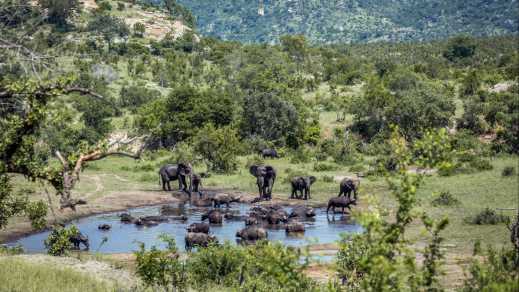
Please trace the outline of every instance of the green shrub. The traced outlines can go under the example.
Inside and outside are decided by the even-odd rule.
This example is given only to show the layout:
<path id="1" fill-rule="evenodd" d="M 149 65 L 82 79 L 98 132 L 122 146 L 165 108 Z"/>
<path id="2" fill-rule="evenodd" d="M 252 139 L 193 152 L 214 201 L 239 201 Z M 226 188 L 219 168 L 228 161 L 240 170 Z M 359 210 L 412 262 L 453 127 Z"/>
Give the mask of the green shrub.
<path id="1" fill-rule="evenodd" d="M 265 160 L 262 157 L 262 156 L 255 154 L 257 155 L 250 156 L 252 157 L 247 158 L 245 166 L 247 169 L 247 170 L 253 165 L 263 165 L 265 164 Z"/>
<path id="2" fill-rule="evenodd" d="M 117 2 L 117 10 L 119 11 L 123 11 L 125 8 L 125 4 L 121 2 Z"/>
<path id="3" fill-rule="evenodd" d="M 498 214 L 497 215 L 496 211 L 491 209 L 487 207 L 483 211 L 476 215 L 471 219 L 470 218 L 470 223 L 480 225 L 495 225 L 501 223 L 505 223 L 509 221 L 509 217 L 504 215 Z"/>
<path id="4" fill-rule="evenodd" d="M 312 159 L 312 152 L 309 148 L 305 147 L 299 147 L 298 149 L 294 150 L 291 154 L 291 156 L 290 163 L 297 164 L 310 162 Z"/>
<path id="5" fill-rule="evenodd" d="M 326 171 L 333 171 L 338 169 L 338 166 L 336 165 L 325 163 L 316 162 L 313 166 L 314 171 L 319 171 L 317 172 Z"/>
<path id="6" fill-rule="evenodd" d="M 352 166 L 348 169 L 352 172 L 364 172 L 368 169 L 364 166 L 366 165 L 360 164 L 356 164 Z"/>
<path id="7" fill-rule="evenodd" d="M 46 203 L 40 200 L 41 201 L 32 202 L 28 203 L 25 210 L 26 215 L 30 220 L 33 228 L 38 230 L 44 228 L 46 225 L 46 221 L 45 217 L 46 217 L 48 211 L 48 207 Z"/>
<path id="8" fill-rule="evenodd" d="M 23 246 L 19 245 L 14 246 L 0 245 L 0 255 L 14 255 L 23 254 L 24 252 Z"/>
<path id="9" fill-rule="evenodd" d="M 434 206 L 452 206 L 460 204 L 460 201 L 453 196 L 449 191 L 442 191 L 437 197 L 432 200 L 431 204 Z"/>
<path id="10" fill-rule="evenodd" d="M 73 248 L 73 244 L 69 241 L 70 237 L 74 236 L 79 234 L 79 231 L 76 226 L 73 225 L 68 228 L 62 227 L 55 227 L 44 242 L 44 244 L 47 250 L 48 254 L 55 256 L 61 256 L 68 255 Z"/>
<path id="11" fill-rule="evenodd" d="M 488 170 L 492 170 L 493 168 L 493 167 L 489 160 L 480 158 L 477 158 L 470 162 L 470 166 L 480 171 Z"/>
<path id="12" fill-rule="evenodd" d="M 502 176 L 505 177 L 514 176 L 516 172 L 514 167 L 512 166 L 507 166 L 503 169 L 502 174 Z"/>
<path id="13" fill-rule="evenodd" d="M 141 242 L 139 250 L 134 253 L 136 257 L 136 273 L 148 287 L 159 288 L 165 289 L 167 291 L 176 291 L 177 287 L 180 291 L 184 290 L 187 285 L 187 277 L 185 270 L 184 263 L 179 260 L 179 256 L 176 249 L 175 240 L 165 235 L 161 235 L 159 238 L 168 244 L 166 250 L 159 250 L 156 246 L 152 246 L 149 251 L 146 250 L 145 245 Z"/>
<path id="14" fill-rule="evenodd" d="M 453 164 L 449 162 L 442 162 L 438 167 L 438 175 L 443 176 L 449 176 L 453 175 L 456 169 L 456 166 Z"/>
<path id="15" fill-rule="evenodd" d="M 233 246 L 228 242 L 226 242 L 222 245 L 211 245 L 206 248 L 200 248 L 198 252 L 191 255 L 188 261 L 188 269 L 194 285 L 199 288 L 213 284 L 218 285 L 224 285 L 228 287 L 236 285 L 239 285 L 240 272 L 242 271 L 244 265 L 245 251 L 243 248 Z"/>
<path id="16" fill-rule="evenodd" d="M 496 251 L 490 248 L 484 255 L 486 260 L 481 261 L 476 258 L 475 257 L 468 269 L 469 274 L 463 285 L 462 291 L 466 292 L 487 291 L 519 291 L 519 271 L 518 267 L 519 259 L 519 253 L 515 250 L 508 248 L 504 248 L 500 251 Z"/>
<path id="17" fill-rule="evenodd" d="M 243 146 L 240 141 L 237 130 L 230 126 L 226 126 L 221 128 L 215 128 L 212 124 L 208 124 L 201 129 L 194 138 L 195 152 L 201 154 L 207 164 L 207 169 L 219 173 L 232 173 L 237 169 L 238 165 L 237 157 L 242 151 Z"/>

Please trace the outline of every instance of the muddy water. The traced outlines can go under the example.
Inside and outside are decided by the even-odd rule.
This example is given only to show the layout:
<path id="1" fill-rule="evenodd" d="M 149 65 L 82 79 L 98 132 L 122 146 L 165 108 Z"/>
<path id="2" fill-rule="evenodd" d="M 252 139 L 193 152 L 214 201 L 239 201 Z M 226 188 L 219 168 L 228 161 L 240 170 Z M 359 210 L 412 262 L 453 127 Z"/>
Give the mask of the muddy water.
<path id="1" fill-rule="evenodd" d="M 165 233 L 175 238 L 179 250 L 184 250 L 184 240 L 187 225 L 196 222 L 201 222 L 201 215 L 209 209 L 186 206 L 177 210 L 189 217 L 188 221 L 172 221 L 149 227 L 140 227 L 133 224 L 124 224 L 120 222 L 119 212 L 92 216 L 76 220 L 70 223 L 76 225 L 83 234 L 87 235 L 90 241 L 90 250 L 94 252 L 107 253 L 127 253 L 137 250 L 140 242 L 144 243 L 148 249 L 152 244 L 162 248 L 166 246 L 158 240 L 159 235 Z M 340 233 L 355 233 L 362 232 L 362 227 L 338 215 L 333 216 L 329 214 L 328 219 L 324 209 L 316 209 L 316 215 L 314 220 L 305 222 L 306 230 L 303 236 L 287 236 L 284 229 L 268 229 L 268 239 L 272 241 L 280 241 L 287 245 L 294 246 L 300 246 L 317 243 L 321 244 L 334 242 L 340 239 Z M 244 221 L 224 220 L 223 225 L 211 225 L 210 232 L 218 237 L 219 242 L 229 241 L 236 243 L 236 231 L 245 227 Z M 46 252 L 43 241 L 49 236 L 49 231 L 33 234 L 9 244 L 21 244 L 27 252 Z M 161 206 L 135 208 L 128 211 L 134 217 L 153 215 L 160 215 Z M 248 213 L 250 205 L 244 204 L 235 204 L 229 209 L 244 216 Z M 108 231 L 101 231 L 97 229 L 99 224 L 109 224 L 113 227 Z M 290 213 L 290 207 L 285 208 Z"/>

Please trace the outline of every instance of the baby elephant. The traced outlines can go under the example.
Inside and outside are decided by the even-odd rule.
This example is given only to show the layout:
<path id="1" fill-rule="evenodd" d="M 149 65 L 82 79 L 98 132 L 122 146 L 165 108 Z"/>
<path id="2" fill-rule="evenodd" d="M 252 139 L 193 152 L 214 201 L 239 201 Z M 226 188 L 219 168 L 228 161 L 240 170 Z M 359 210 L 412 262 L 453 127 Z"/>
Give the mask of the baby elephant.
<path id="1" fill-rule="evenodd" d="M 197 192 L 199 195 L 199 197 L 202 197 L 203 195 L 200 189 L 202 186 L 202 175 L 194 173 L 192 176 L 192 180 L 193 192 Z"/>
<path id="2" fill-rule="evenodd" d="M 194 247 L 206 247 L 211 243 L 218 243 L 217 238 L 213 235 L 209 235 L 205 233 L 200 233 L 188 232 L 186 236 L 185 237 L 185 247 L 186 251 L 190 251 Z"/>
<path id="3" fill-rule="evenodd" d="M 201 220 L 204 221 L 207 219 L 209 219 L 209 223 L 214 224 L 221 224 L 223 220 L 223 216 L 221 212 L 217 210 L 212 210 L 205 214 L 204 213 L 201 217 Z"/>
<path id="4" fill-rule="evenodd" d="M 296 176 L 298 177 L 293 177 L 291 180 L 292 191 L 291 195 L 291 199 L 302 199 L 306 200 L 310 199 L 310 188 L 312 184 L 316 181 L 316 177 L 314 176 L 306 176 L 302 177 L 300 176 Z M 300 193 L 300 195 L 297 194 L 298 190 Z M 303 191 L 304 193 L 304 199 L 303 196 Z"/>
<path id="5" fill-rule="evenodd" d="M 351 211 L 350 205 L 356 205 L 356 201 L 349 198 L 345 196 L 342 197 L 334 197 L 329 200 L 327 210 L 327 214 L 330 209 L 332 209 L 333 214 L 335 214 L 335 208 L 342 208 L 342 213 L 344 213 L 344 209 L 346 208 L 350 210 Z"/>
<path id="6" fill-rule="evenodd" d="M 297 222 L 292 222 L 294 223 L 287 224 L 285 229 L 286 233 L 304 233 L 305 231 L 305 227 L 303 223 Z"/>
<path id="7" fill-rule="evenodd" d="M 236 237 L 238 237 L 242 239 L 243 240 L 250 241 L 254 241 L 264 239 L 266 239 L 268 235 L 267 231 L 263 228 L 254 226 L 249 226 L 241 230 L 236 233 Z"/>
<path id="8" fill-rule="evenodd" d="M 221 205 L 226 205 L 227 208 L 229 208 L 231 203 L 240 201 L 240 198 L 238 197 L 234 197 L 228 194 L 222 193 L 218 193 L 211 199 L 213 203 L 215 208 L 220 208 Z"/>
<path id="9" fill-rule="evenodd" d="M 187 227 L 187 231 L 193 233 L 203 233 L 208 234 L 209 232 L 210 227 L 209 224 L 205 223 L 193 223 Z"/>

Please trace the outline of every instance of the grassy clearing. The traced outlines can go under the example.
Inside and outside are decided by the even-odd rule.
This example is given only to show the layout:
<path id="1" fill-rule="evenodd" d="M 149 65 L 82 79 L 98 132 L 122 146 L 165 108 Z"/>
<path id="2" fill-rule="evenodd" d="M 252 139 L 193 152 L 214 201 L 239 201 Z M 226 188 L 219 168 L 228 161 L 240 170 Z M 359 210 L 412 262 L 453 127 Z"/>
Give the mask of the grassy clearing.
<path id="1" fill-rule="evenodd" d="M 67 291 L 72 292 L 76 291 L 80 292 L 91 291 L 123 291 L 113 284 L 97 280 L 83 273 L 80 273 L 68 268 L 59 268 L 52 266 L 41 264 L 32 264 L 19 259 L 8 257 L 0 257 L 0 291 L 8 291 L 12 292 L 17 291 L 23 292 L 40 291 Z"/>

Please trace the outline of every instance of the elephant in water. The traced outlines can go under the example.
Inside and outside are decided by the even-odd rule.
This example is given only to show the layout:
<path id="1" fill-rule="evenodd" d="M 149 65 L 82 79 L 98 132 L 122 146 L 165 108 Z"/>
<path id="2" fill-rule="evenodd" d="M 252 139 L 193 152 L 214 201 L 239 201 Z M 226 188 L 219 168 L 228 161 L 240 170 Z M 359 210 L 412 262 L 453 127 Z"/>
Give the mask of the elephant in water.
<path id="1" fill-rule="evenodd" d="M 78 234 L 71 235 L 69 238 L 70 243 L 71 242 L 76 250 L 80 250 L 80 244 L 82 244 L 85 246 L 85 250 L 89 250 L 89 241 L 88 237 L 84 235 L 80 232 L 76 233 Z"/>
<path id="2" fill-rule="evenodd" d="M 272 191 L 273 187 L 276 177 L 276 173 L 275 169 L 271 166 L 267 165 L 263 166 L 264 165 L 252 165 L 249 170 L 252 175 L 256 177 L 257 181 L 257 185 L 259 190 L 259 198 L 262 199 L 268 200 L 272 199 Z"/>
<path id="3" fill-rule="evenodd" d="M 295 198 L 307 200 L 310 199 L 310 189 L 311 185 L 318 179 L 314 176 L 296 176 L 298 177 L 293 177 L 291 180 L 292 191 L 291 195 L 291 199 L 295 199 Z M 300 193 L 300 195 L 297 194 L 298 190 Z M 304 198 L 303 195 L 303 191 L 304 193 Z"/>
<path id="4" fill-rule="evenodd" d="M 193 172 L 192 168 L 190 164 L 182 163 L 176 164 L 167 164 L 160 168 L 159 173 L 159 177 L 162 187 L 164 191 L 171 191 L 170 181 L 179 180 L 179 190 L 186 192 L 191 196 L 192 188 Z M 189 180 L 189 187 L 186 183 L 186 176 Z"/>

